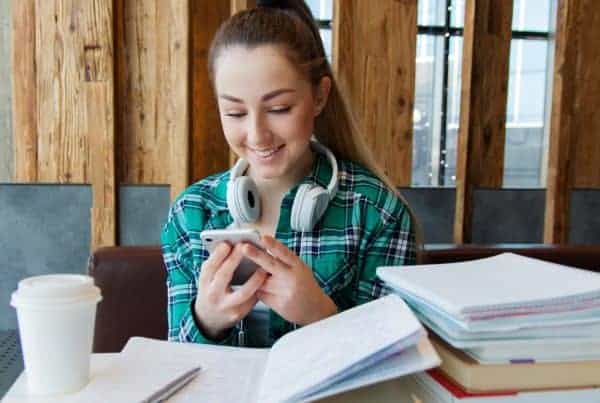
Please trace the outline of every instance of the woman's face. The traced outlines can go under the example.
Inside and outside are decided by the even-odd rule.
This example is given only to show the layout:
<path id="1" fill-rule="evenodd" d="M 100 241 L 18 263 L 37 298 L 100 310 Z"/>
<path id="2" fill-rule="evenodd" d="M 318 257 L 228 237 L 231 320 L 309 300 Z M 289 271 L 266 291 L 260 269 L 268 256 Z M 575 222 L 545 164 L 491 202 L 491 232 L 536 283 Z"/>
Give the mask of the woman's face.
<path id="1" fill-rule="evenodd" d="M 284 179 L 297 173 L 298 167 L 310 157 L 309 142 L 313 131 L 314 119 L 321 111 L 324 106 L 330 83 L 328 78 L 323 80 L 318 90 L 314 91 L 311 85 L 294 67 L 277 46 L 261 46 L 251 49 L 240 46 L 225 49 L 215 62 L 215 83 L 222 126 L 227 142 L 235 153 L 249 162 L 253 177 L 265 179 Z"/>

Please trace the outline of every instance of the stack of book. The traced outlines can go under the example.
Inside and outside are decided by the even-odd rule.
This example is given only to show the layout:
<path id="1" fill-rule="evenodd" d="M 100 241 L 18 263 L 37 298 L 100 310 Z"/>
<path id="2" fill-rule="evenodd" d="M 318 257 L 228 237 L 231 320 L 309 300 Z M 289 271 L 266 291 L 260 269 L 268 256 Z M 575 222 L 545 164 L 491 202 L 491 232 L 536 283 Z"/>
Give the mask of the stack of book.
<path id="1" fill-rule="evenodd" d="M 464 262 L 399 268 L 395 267 L 380 267 L 377 273 L 390 289 L 407 301 L 418 317 L 434 334 L 433 342 L 442 360 L 441 369 L 414 376 L 421 391 L 427 390 L 439 397 L 438 401 L 460 401 L 461 397 L 470 399 L 476 396 L 486 402 L 511 400 L 516 401 L 551 401 L 554 395 L 563 397 L 584 391 L 600 401 L 600 331 L 600 274 L 504 252 L 494 257 Z"/>

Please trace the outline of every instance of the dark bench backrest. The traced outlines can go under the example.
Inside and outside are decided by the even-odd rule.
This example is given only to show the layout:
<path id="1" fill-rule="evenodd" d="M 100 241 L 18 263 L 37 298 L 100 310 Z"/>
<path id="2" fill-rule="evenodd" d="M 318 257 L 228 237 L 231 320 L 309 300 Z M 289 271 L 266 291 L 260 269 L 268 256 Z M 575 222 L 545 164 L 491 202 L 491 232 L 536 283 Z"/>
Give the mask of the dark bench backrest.
<path id="1" fill-rule="evenodd" d="M 159 247 L 111 247 L 99 249 L 90 258 L 88 271 L 102 291 L 103 299 L 99 304 L 96 319 L 94 346 L 94 352 L 120 352 L 130 336 L 141 336 L 165 340 L 167 333 L 167 313 L 166 272 Z M 423 263 L 439 263 L 469 260 L 490 256 L 507 251 L 518 253 L 528 256 L 572 266 L 597 271 L 600 267 L 600 246 L 578 247 L 574 246 L 538 245 L 491 245 L 487 246 L 469 245 L 434 245 L 427 247 L 423 255 Z"/>

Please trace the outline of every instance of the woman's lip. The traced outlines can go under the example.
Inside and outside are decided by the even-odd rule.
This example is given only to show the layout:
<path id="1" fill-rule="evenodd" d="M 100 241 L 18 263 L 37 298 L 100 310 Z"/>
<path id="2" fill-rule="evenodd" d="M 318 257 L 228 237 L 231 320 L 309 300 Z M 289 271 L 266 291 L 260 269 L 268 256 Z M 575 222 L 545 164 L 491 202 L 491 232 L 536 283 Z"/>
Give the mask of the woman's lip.
<path id="1" fill-rule="evenodd" d="M 279 152 L 284 148 L 284 144 L 280 146 L 272 149 L 268 149 L 270 150 L 266 152 L 264 151 L 260 152 L 250 148 L 249 149 L 250 154 L 258 161 L 262 161 L 264 162 L 268 161 L 272 161 L 273 159 L 278 157 L 280 155 Z"/>
<path id="2" fill-rule="evenodd" d="M 269 148 L 258 149 L 250 147 L 248 147 L 251 151 L 260 152 L 276 151 L 283 147 L 285 145 L 283 144 L 278 146 Z"/>

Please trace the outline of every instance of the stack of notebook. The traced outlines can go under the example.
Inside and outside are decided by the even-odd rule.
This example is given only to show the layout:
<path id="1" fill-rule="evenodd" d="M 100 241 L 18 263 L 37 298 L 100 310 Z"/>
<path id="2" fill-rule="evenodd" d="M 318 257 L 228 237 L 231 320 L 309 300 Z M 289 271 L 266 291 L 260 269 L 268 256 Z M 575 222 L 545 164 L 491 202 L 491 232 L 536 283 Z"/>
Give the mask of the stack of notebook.
<path id="1" fill-rule="evenodd" d="M 438 337 L 433 340 L 443 364 L 434 379 L 429 375 L 420 375 L 431 383 L 444 376 L 466 393 L 521 391 L 555 388 L 592 388 L 600 385 L 600 274 L 507 253 L 489 258 L 457 263 L 417 266 L 400 269 L 396 267 L 380 267 L 377 273 L 390 289 L 405 299 L 420 319 Z M 600 389 L 592 391 L 600 398 Z"/>

